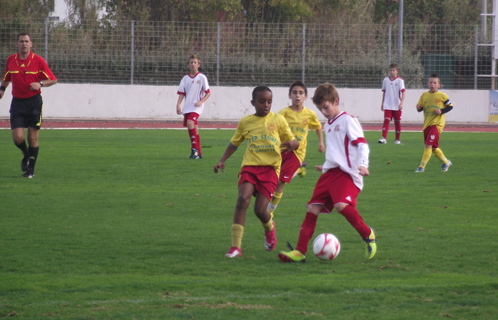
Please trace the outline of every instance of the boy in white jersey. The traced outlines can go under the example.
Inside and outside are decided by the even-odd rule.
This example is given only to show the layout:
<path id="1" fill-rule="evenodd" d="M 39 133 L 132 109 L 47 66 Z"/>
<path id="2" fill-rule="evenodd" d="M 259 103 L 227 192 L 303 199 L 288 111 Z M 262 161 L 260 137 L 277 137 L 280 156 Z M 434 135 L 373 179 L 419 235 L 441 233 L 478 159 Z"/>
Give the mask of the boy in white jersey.
<path id="1" fill-rule="evenodd" d="M 389 66 L 389 76 L 383 80 L 382 88 L 383 94 L 382 98 L 381 109 L 384 113 L 384 120 L 382 128 L 382 138 L 377 141 L 383 144 L 387 143 L 387 135 L 389 128 L 390 121 L 394 118 L 395 130 L 395 144 L 400 144 L 401 123 L 400 124 L 405 94 L 404 80 L 396 75 L 399 71 L 397 63 L 391 63 Z"/>
<path id="2" fill-rule="evenodd" d="M 316 130 L 319 142 L 318 151 L 323 153 L 325 149 L 323 141 L 323 136 L 322 127 L 316 116 L 315 112 L 305 107 L 304 102 L 307 97 L 307 89 L 304 83 L 298 80 L 292 83 L 289 90 L 289 97 L 292 101 L 292 105 L 279 111 L 278 114 L 282 115 L 288 123 L 292 133 L 300 143 L 300 147 L 292 152 L 283 153 L 281 170 L 277 187 L 273 196 L 268 206 L 268 209 L 272 215 L 281 199 L 283 194 L 283 190 L 286 183 L 290 183 L 292 178 L 299 169 L 303 175 L 305 168 L 300 168 L 305 159 L 307 142 L 307 137 L 309 129 Z"/>
<path id="3" fill-rule="evenodd" d="M 177 103 L 177 114 L 184 114 L 183 126 L 187 127 L 191 143 L 191 152 L 190 159 L 197 159 L 202 158 L 202 154 L 200 142 L 198 123 L 198 118 L 202 112 L 204 107 L 204 102 L 210 97 L 210 91 L 208 81 L 206 76 L 198 71 L 200 64 L 199 58 L 195 54 L 189 57 L 188 64 L 190 71 L 191 72 L 182 78 L 177 94 L 179 95 Z M 181 107 L 181 103 L 185 97 L 185 103 L 183 109 Z"/>
<path id="4" fill-rule="evenodd" d="M 246 211 L 251 201 L 251 197 L 255 196 L 254 212 L 260 221 L 265 231 L 265 250 L 272 251 L 275 247 L 277 240 L 275 233 L 275 224 L 267 207 L 277 185 L 281 162 L 281 152 L 291 152 L 299 147 L 299 143 L 292 134 L 286 121 L 282 116 L 271 112 L 272 92 L 268 87 L 260 86 L 253 90 L 251 103 L 255 108 L 256 113 L 242 118 L 238 125 L 236 130 L 219 162 L 214 167 L 214 172 L 218 173 L 219 169 L 224 170 L 226 161 L 245 140 L 247 147 L 243 158 L 241 170 L 239 174 L 238 191 L 238 196 L 235 208 L 231 230 L 232 245 L 228 252 L 225 256 L 231 258 L 241 256 L 241 244 L 244 230 Z"/>
<path id="5" fill-rule="evenodd" d="M 329 213 L 335 208 L 355 229 L 366 243 L 365 258 L 372 259 L 376 252 L 376 243 L 374 231 L 366 225 L 356 209 L 356 199 L 363 186 L 363 176 L 369 176 L 368 163 L 369 147 L 364 137 L 362 127 L 356 119 L 345 112 L 341 112 L 339 108 L 339 96 L 336 89 L 333 85 L 328 83 L 318 86 L 312 99 L 315 105 L 328 120 L 324 126 L 326 149 L 325 156 L 326 160 L 324 164 L 315 168 L 323 172 L 316 185 L 311 199 L 308 203 L 306 215 L 299 232 L 299 239 L 295 250 L 289 245 L 291 252 L 279 252 L 279 259 L 283 262 L 305 262 L 305 255 L 307 251 L 309 242 L 314 233 L 319 213 Z"/>

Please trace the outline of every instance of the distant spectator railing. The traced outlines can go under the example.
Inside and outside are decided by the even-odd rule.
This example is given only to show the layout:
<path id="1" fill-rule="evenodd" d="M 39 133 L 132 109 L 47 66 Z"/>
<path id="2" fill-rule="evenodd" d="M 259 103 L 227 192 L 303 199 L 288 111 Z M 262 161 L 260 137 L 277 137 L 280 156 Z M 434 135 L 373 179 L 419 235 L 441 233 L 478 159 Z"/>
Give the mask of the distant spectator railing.
<path id="1" fill-rule="evenodd" d="M 184 74 L 188 72 L 187 57 L 194 52 L 201 57 L 201 69 L 209 78 L 211 85 L 230 86 L 288 86 L 293 80 L 303 80 L 309 87 L 328 81 L 339 87 L 362 88 L 380 88 L 390 62 L 399 62 L 400 72 L 408 88 L 425 88 L 428 74 L 436 72 L 441 75 L 443 87 L 447 89 L 489 89 L 491 80 L 487 78 L 477 78 L 475 74 L 491 74 L 491 53 L 489 48 L 478 47 L 478 26 L 449 26 L 405 25 L 403 31 L 403 57 L 397 57 L 397 28 L 386 25 L 372 25 L 354 24 L 350 25 L 235 23 L 102 21 L 81 21 L 77 26 L 65 22 L 38 20 L 0 20 L 0 63 L 4 64 L 9 55 L 16 52 L 16 37 L 19 32 L 30 32 L 33 43 L 33 51 L 44 57 L 61 83 L 135 84 L 144 85 L 177 85 Z"/>

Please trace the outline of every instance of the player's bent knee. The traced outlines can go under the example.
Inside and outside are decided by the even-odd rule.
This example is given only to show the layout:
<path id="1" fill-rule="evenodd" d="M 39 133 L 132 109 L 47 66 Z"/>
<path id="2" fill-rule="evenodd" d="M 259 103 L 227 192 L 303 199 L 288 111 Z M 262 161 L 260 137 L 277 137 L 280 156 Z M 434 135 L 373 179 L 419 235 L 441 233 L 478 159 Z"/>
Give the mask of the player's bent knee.
<path id="1" fill-rule="evenodd" d="M 187 120 L 187 128 L 190 129 L 194 129 L 195 127 L 195 123 L 193 121 L 189 120 Z"/>
<path id="2" fill-rule="evenodd" d="M 309 204 L 311 205 L 307 205 L 307 212 L 314 213 L 312 214 L 318 215 L 323 207 L 323 205 Z"/>
<path id="3" fill-rule="evenodd" d="M 334 205 L 335 210 L 338 212 L 340 212 L 344 210 L 348 204 L 344 203 L 338 203 Z"/>

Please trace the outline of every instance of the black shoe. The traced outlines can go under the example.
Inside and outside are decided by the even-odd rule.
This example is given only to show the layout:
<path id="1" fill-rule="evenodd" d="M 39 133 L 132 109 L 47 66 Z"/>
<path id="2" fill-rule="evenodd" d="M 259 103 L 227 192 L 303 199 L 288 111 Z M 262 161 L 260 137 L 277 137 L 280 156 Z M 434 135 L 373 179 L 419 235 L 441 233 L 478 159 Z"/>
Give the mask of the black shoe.
<path id="1" fill-rule="evenodd" d="M 24 178 L 30 178 L 30 179 L 34 177 L 34 173 L 29 171 L 27 171 L 21 176 Z"/>
<path id="2" fill-rule="evenodd" d="M 192 159 L 199 159 L 200 157 L 198 152 L 197 149 L 193 148 L 191 154 L 189 158 Z"/>
<path id="3" fill-rule="evenodd" d="M 29 166 L 29 158 L 26 154 L 26 156 L 24 156 L 21 162 L 21 169 L 24 173 L 25 172 L 28 170 Z"/>

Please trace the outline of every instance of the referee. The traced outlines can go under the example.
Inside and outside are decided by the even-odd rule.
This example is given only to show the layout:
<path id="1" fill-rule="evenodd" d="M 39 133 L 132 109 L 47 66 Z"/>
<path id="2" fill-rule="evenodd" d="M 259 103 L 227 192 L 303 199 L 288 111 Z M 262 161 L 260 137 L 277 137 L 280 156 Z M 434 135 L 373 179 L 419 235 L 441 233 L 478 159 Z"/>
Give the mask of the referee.
<path id="1" fill-rule="evenodd" d="M 21 168 L 24 173 L 21 177 L 34 178 L 34 170 L 39 150 L 38 141 L 39 132 L 42 120 L 42 107 L 43 103 L 41 95 L 41 88 L 51 86 L 57 83 L 57 80 L 43 58 L 31 52 L 32 43 L 29 33 L 19 33 L 17 40 L 18 53 L 8 57 L 5 72 L 0 85 L 0 99 L 2 98 L 8 85 L 12 82 L 12 99 L 10 111 L 10 119 L 13 142 L 23 152 L 23 158 L 21 162 Z M 24 128 L 28 128 L 28 139 L 29 149 L 27 146 L 24 137 Z"/>

